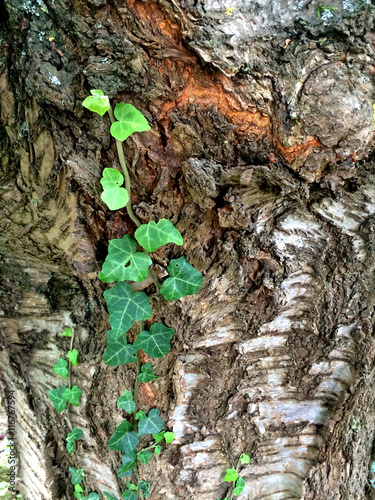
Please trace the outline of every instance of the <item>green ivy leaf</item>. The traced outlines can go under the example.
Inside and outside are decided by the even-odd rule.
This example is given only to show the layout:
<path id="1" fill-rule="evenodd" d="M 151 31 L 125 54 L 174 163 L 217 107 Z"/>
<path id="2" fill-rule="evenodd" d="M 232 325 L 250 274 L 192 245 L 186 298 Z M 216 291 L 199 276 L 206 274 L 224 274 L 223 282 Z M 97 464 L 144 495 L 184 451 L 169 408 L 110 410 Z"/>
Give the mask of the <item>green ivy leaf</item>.
<path id="1" fill-rule="evenodd" d="M 174 440 L 176 436 L 175 437 L 175 433 L 171 432 L 166 432 L 164 438 L 165 436 L 165 440 L 167 444 L 169 444 Z"/>
<path id="2" fill-rule="evenodd" d="M 146 119 L 135 107 L 130 104 L 118 103 L 115 108 L 114 115 L 118 121 L 112 124 L 110 130 L 111 135 L 116 139 L 120 141 L 125 141 L 133 132 L 141 132 L 151 130 Z"/>
<path id="3" fill-rule="evenodd" d="M 63 332 L 62 331 L 61 336 L 70 337 L 72 336 L 72 332 L 70 328 L 65 328 Z"/>
<path id="4" fill-rule="evenodd" d="M 66 405 L 66 401 L 63 397 L 64 392 L 65 394 L 66 386 L 62 387 L 57 389 L 53 389 L 49 390 L 49 398 L 52 402 L 54 407 L 58 413 L 60 413 L 65 410 Z"/>
<path id="5" fill-rule="evenodd" d="M 62 396 L 64 400 L 69 402 L 73 405 L 75 406 L 79 406 L 79 405 L 78 401 L 82 394 L 82 390 L 76 385 L 74 385 L 71 389 L 67 387 L 62 395 Z"/>
<path id="6" fill-rule="evenodd" d="M 136 487 L 138 486 L 134 484 L 129 481 L 127 481 L 126 485 L 128 489 L 135 491 L 139 488 Z"/>
<path id="7" fill-rule="evenodd" d="M 136 406 L 133 400 L 132 399 L 132 394 L 130 391 L 126 390 L 123 396 L 119 397 L 117 401 L 117 406 L 121 409 L 125 410 L 126 412 L 130 414 L 134 412 L 136 408 Z"/>
<path id="8" fill-rule="evenodd" d="M 153 434 L 154 440 L 155 438 L 155 443 L 157 443 L 163 440 L 164 438 L 164 434 L 165 436 L 166 431 L 161 431 L 161 432 L 157 434 Z"/>
<path id="9" fill-rule="evenodd" d="M 75 440 L 80 440 L 84 432 L 80 429 L 75 427 L 72 430 L 72 432 L 68 434 L 67 439 L 67 443 L 66 447 L 69 453 L 74 453 L 74 444 Z"/>
<path id="10" fill-rule="evenodd" d="M 143 418 L 139 421 L 138 426 L 139 435 L 141 436 L 145 435 L 149 433 L 156 434 L 162 430 L 164 426 L 164 422 L 160 416 L 160 411 L 157 409 L 153 409 L 149 411 L 149 412 L 147 417 Z"/>
<path id="11" fill-rule="evenodd" d="M 145 465 L 149 462 L 152 457 L 152 452 L 148 451 L 149 450 L 144 450 L 137 454 L 138 461 L 139 459 L 143 465 Z"/>
<path id="12" fill-rule="evenodd" d="M 136 468 L 137 464 L 137 461 L 135 453 L 131 454 L 125 454 L 123 455 L 121 464 L 119 466 L 118 473 L 118 477 L 131 476 L 133 472 L 132 469 Z"/>
<path id="13" fill-rule="evenodd" d="M 239 477 L 236 482 L 235 485 L 234 491 L 234 495 L 238 496 L 239 495 L 243 492 L 245 486 L 245 482 L 243 478 L 241 477 Z"/>
<path id="14" fill-rule="evenodd" d="M 95 112 L 102 116 L 109 110 L 110 106 L 109 100 L 107 96 L 100 90 L 92 90 L 89 92 L 93 95 L 86 97 L 82 103 L 83 106 L 91 111 Z"/>
<path id="15" fill-rule="evenodd" d="M 101 199 L 106 203 L 110 210 L 117 210 L 122 208 L 126 206 L 129 201 L 129 196 L 127 190 L 122 186 L 124 179 L 122 174 L 118 170 L 111 168 L 104 168 L 102 179 L 100 181 L 103 187 L 103 191 L 101 195 Z"/>
<path id="16" fill-rule="evenodd" d="M 239 476 L 238 475 L 237 471 L 234 469 L 227 469 L 227 472 L 225 478 L 224 476 L 224 481 L 229 482 L 229 481 L 233 481 L 233 482 L 237 480 Z"/>
<path id="17" fill-rule="evenodd" d="M 143 331 L 139 333 L 136 340 L 132 345 L 138 350 L 143 350 L 148 355 L 155 358 L 161 358 L 170 352 L 170 342 L 175 332 L 174 328 L 169 328 L 159 322 L 155 322 L 151 327 L 149 332 L 147 331 Z"/>
<path id="18" fill-rule="evenodd" d="M 69 472 L 70 472 L 72 476 L 72 480 L 71 481 L 73 485 L 81 484 L 84 473 L 83 474 L 83 469 L 77 469 L 73 467 L 69 467 Z"/>
<path id="19" fill-rule="evenodd" d="M 183 238 L 179 232 L 169 220 L 165 219 L 162 219 L 158 222 L 151 221 L 147 224 L 142 224 L 135 232 L 135 237 L 139 244 L 148 252 L 155 252 L 158 248 L 171 242 L 179 245 L 183 245 Z"/>
<path id="20" fill-rule="evenodd" d="M 132 293 L 130 285 L 125 282 L 117 282 L 114 287 L 105 291 L 104 296 L 107 303 L 110 317 L 110 321 L 115 337 L 127 332 L 130 329 L 134 322 L 151 318 L 152 314 L 149 297 L 143 292 L 138 292 Z"/>
<path id="21" fill-rule="evenodd" d="M 142 281 L 146 279 L 148 274 L 148 269 L 152 263 L 151 257 L 142 252 L 136 252 L 136 241 L 126 234 L 122 239 L 114 239 L 109 241 L 108 254 L 103 265 L 102 270 L 98 277 L 105 282 L 109 282 L 129 280 L 134 281 Z M 125 266 L 130 260 L 130 264 L 126 267 Z"/>
<path id="22" fill-rule="evenodd" d="M 74 497 L 78 500 L 82 500 L 82 494 L 79 492 L 74 492 Z"/>
<path id="23" fill-rule="evenodd" d="M 135 492 L 130 490 L 126 490 L 121 496 L 125 500 L 137 500 L 138 498 L 138 493 Z"/>
<path id="24" fill-rule="evenodd" d="M 113 331 L 107 331 L 107 348 L 103 355 L 103 360 L 107 365 L 112 366 L 118 366 L 123 365 L 127 363 L 131 363 L 136 361 L 135 355 L 136 351 L 131 344 L 127 344 L 127 338 L 125 333 L 119 336 L 115 335 Z"/>
<path id="25" fill-rule="evenodd" d="M 70 361 L 73 365 L 77 366 L 78 364 L 78 360 L 77 362 L 78 356 L 78 351 L 75 349 L 74 349 L 70 351 L 69 350 L 66 356 Z"/>
<path id="26" fill-rule="evenodd" d="M 144 496 L 146 500 L 149 497 L 150 493 L 150 482 L 148 481 L 139 481 L 138 484 L 138 488 L 144 492 Z"/>
<path id="27" fill-rule="evenodd" d="M 76 492 L 82 492 L 80 493 L 84 492 L 84 491 L 80 484 L 76 484 L 74 489 L 75 489 Z"/>
<path id="28" fill-rule="evenodd" d="M 142 419 L 142 418 L 146 417 L 146 413 L 143 411 L 138 411 L 135 416 L 135 419 L 138 420 Z"/>
<path id="29" fill-rule="evenodd" d="M 242 455 L 241 453 L 240 459 L 240 463 L 242 464 L 246 464 L 250 463 L 251 459 L 250 459 L 249 455 L 243 453 Z"/>
<path id="30" fill-rule="evenodd" d="M 89 495 L 89 496 L 82 497 L 82 500 L 100 500 L 100 495 L 94 492 L 91 492 Z"/>
<path id="31" fill-rule="evenodd" d="M 163 284 L 159 293 L 163 294 L 166 300 L 175 300 L 190 295 L 194 295 L 201 288 L 203 281 L 203 277 L 200 272 L 188 263 L 184 257 L 179 257 L 181 258 L 171 260 L 167 268 L 171 278 L 168 278 Z"/>
<path id="32" fill-rule="evenodd" d="M 141 372 L 138 376 L 139 381 L 143 383 L 147 383 L 158 378 L 157 376 L 153 374 L 152 370 L 152 366 L 151 363 L 147 363 L 141 366 Z"/>
<path id="33" fill-rule="evenodd" d="M 112 495 L 111 494 L 107 492 L 103 492 L 103 493 L 105 496 L 107 500 L 117 500 L 117 498 Z"/>
<path id="34" fill-rule="evenodd" d="M 161 446 L 159 445 L 158 444 L 155 448 L 155 455 L 159 455 L 161 451 Z"/>
<path id="35" fill-rule="evenodd" d="M 68 365 L 67 361 L 61 358 L 60 358 L 58 362 L 53 366 L 53 370 L 56 374 L 60 375 L 63 379 L 66 379 L 67 375 L 68 375 L 69 371 L 67 367 Z"/>
<path id="36" fill-rule="evenodd" d="M 123 420 L 120 425 L 116 428 L 115 432 L 110 439 L 108 443 L 108 448 L 111 450 L 117 450 L 121 451 L 125 453 L 132 453 L 136 448 L 139 442 L 139 437 L 137 433 L 131 429 L 133 429 L 131 424 L 125 420 Z"/>

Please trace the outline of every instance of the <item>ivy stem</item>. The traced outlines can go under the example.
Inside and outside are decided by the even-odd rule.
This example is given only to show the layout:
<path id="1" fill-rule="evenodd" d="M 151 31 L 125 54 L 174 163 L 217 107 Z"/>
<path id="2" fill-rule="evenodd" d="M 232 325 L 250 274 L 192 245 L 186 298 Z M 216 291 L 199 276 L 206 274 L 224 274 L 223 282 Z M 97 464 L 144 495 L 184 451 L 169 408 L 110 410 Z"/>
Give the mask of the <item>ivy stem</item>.
<path id="1" fill-rule="evenodd" d="M 70 411 L 71 403 L 68 401 L 66 413 L 66 416 L 70 430 L 71 432 L 73 428 L 70 416 Z M 69 358 L 69 366 L 68 381 L 69 389 L 73 388 L 72 387 L 72 363 Z M 74 341 L 74 330 L 73 328 L 70 345 L 70 351 L 74 350 L 73 349 Z"/>
<path id="2" fill-rule="evenodd" d="M 84 486 L 85 492 L 85 496 L 88 496 L 88 489 L 86 481 L 84 476 L 82 476 L 82 481 Z"/>
<path id="3" fill-rule="evenodd" d="M 140 351 L 138 350 L 136 355 L 137 359 L 137 364 L 136 377 L 134 389 L 134 397 L 135 409 L 134 411 L 133 422 L 134 429 L 137 433 L 137 428 L 138 424 L 136 419 L 135 416 L 137 412 L 138 396 L 139 379 L 138 376 L 141 372 Z M 144 327 L 144 321 L 139 321 L 140 327 L 140 333 L 143 331 Z"/>
<path id="4" fill-rule="evenodd" d="M 233 500 L 234 495 L 235 485 L 236 481 L 233 481 L 232 490 L 232 492 L 229 500 Z M 237 463 L 236 470 L 236 471 L 238 475 L 238 471 L 240 464 L 241 456 L 240 456 Z"/>

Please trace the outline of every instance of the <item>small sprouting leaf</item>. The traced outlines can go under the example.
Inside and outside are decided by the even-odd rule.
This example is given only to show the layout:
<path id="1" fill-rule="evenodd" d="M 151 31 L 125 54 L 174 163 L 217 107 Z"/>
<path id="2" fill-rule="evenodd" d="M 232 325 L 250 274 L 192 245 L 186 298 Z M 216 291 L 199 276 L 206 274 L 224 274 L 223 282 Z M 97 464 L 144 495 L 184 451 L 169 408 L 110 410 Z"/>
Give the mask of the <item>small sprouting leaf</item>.
<path id="1" fill-rule="evenodd" d="M 67 367 L 68 365 L 67 361 L 61 358 L 60 358 L 58 362 L 53 366 L 53 371 L 57 374 L 61 376 L 62 378 L 66 379 L 67 375 L 68 375 L 69 371 Z"/>
<path id="2" fill-rule="evenodd" d="M 130 104 L 119 103 L 115 106 L 114 115 L 118 121 L 112 124 L 110 130 L 111 135 L 116 139 L 120 141 L 126 140 L 132 133 L 150 130 L 150 126 L 148 124 L 146 119 L 135 107 Z"/>
<path id="3" fill-rule="evenodd" d="M 78 360 L 77 362 L 78 356 L 78 351 L 75 349 L 74 349 L 70 351 L 69 350 L 66 356 L 70 361 L 73 365 L 77 366 L 78 364 Z"/>
<path id="4" fill-rule="evenodd" d="M 125 282 L 117 282 L 115 286 L 105 291 L 104 296 L 107 303 L 110 317 L 110 321 L 114 335 L 118 336 L 126 332 L 130 329 L 134 322 L 151 318 L 152 314 L 152 311 L 149 298 L 145 292 L 138 292 L 132 293 L 130 285 Z"/>
<path id="5" fill-rule="evenodd" d="M 82 482 L 83 474 L 84 476 L 83 469 L 77 469 L 73 467 L 69 467 L 69 472 L 70 472 L 72 476 L 72 480 L 71 481 L 73 485 L 79 484 Z"/>
<path id="6" fill-rule="evenodd" d="M 146 417 L 146 413 L 143 411 L 138 411 L 135 416 L 135 419 L 138 420 L 142 419 L 142 418 Z"/>
<path id="7" fill-rule="evenodd" d="M 109 110 L 110 106 L 109 100 L 107 96 L 100 90 L 92 90 L 89 92 L 93 95 L 86 97 L 82 103 L 83 106 L 91 111 L 95 112 L 102 116 Z"/>
<path id="8" fill-rule="evenodd" d="M 163 440 L 164 438 L 164 434 L 165 436 L 166 431 L 161 431 L 161 432 L 157 434 L 153 434 L 154 440 L 155 438 L 155 443 L 157 443 Z"/>
<path id="9" fill-rule="evenodd" d="M 140 437 L 149 433 L 156 434 L 162 430 L 164 426 L 164 422 L 160 416 L 160 411 L 157 409 L 153 409 L 149 411 L 148 416 L 140 420 L 138 426 L 139 432 Z"/>
<path id="10" fill-rule="evenodd" d="M 184 257 L 179 257 L 181 258 L 171 260 L 167 268 L 171 277 L 166 280 L 161 287 L 160 292 L 168 301 L 178 299 L 190 295 L 194 295 L 201 288 L 203 281 L 203 277 L 200 272 L 188 263 Z"/>
<path id="11" fill-rule="evenodd" d="M 122 174 L 118 170 L 111 168 L 105 168 L 103 172 L 103 176 L 100 182 L 103 187 L 103 191 L 101 195 L 101 199 L 106 203 L 110 210 L 117 210 L 122 208 L 126 206 L 129 200 L 129 196 L 127 190 L 122 186 L 124 179 Z"/>
<path id="12" fill-rule="evenodd" d="M 78 492 L 74 492 L 74 497 L 78 500 L 82 500 L 82 493 Z"/>
<path id="13" fill-rule="evenodd" d="M 239 477 L 236 482 L 235 485 L 234 491 L 234 495 L 238 496 L 239 495 L 243 492 L 245 486 L 245 482 L 243 478 L 241 477 Z"/>
<path id="14" fill-rule="evenodd" d="M 133 400 L 132 399 L 132 394 L 130 391 L 126 390 L 123 396 L 119 397 L 117 401 L 117 406 L 121 409 L 125 410 L 126 412 L 130 414 L 134 412 L 136 408 L 136 406 Z"/>
<path id="15" fill-rule="evenodd" d="M 166 432 L 164 438 L 165 436 L 165 440 L 167 444 L 169 444 L 174 440 L 176 436 L 175 437 L 175 433 L 171 432 Z"/>
<path id="16" fill-rule="evenodd" d="M 103 492 L 103 493 L 105 496 L 107 500 L 117 500 L 117 498 L 112 495 L 111 494 L 107 492 Z"/>
<path id="17" fill-rule="evenodd" d="M 108 443 L 108 448 L 111 450 L 117 450 L 121 451 L 125 453 L 132 453 L 136 448 L 139 442 L 139 437 L 137 433 L 131 429 L 133 429 L 131 424 L 125 420 L 123 420 L 120 425 L 116 428 L 115 432 L 110 439 Z"/>
<path id="18" fill-rule="evenodd" d="M 120 335 L 115 335 L 113 331 L 108 331 L 107 336 L 107 348 L 103 355 L 103 360 L 107 365 L 112 366 L 118 366 L 123 365 L 127 363 L 131 363 L 136 361 L 135 355 L 136 351 L 131 344 L 128 344 L 126 334 L 124 333 Z"/>
<path id="19" fill-rule="evenodd" d="M 250 459 L 249 455 L 243 453 L 242 455 L 241 453 L 240 459 L 240 463 L 242 464 L 246 464 L 250 463 L 251 459 Z"/>
<path id="20" fill-rule="evenodd" d="M 237 471 L 234 469 L 227 469 L 227 472 L 225 478 L 224 476 L 224 481 L 228 481 L 226 482 L 232 481 L 236 481 L 238 478 L 239 477 Z"/>
<path id="21" fill-rule="evenodd" d="M 64 392 L 65 394 L 66 386 L 62 387 L 57 389 L 53 389 L 49 390 L 49 398 L 52 402 L 54 407 L 58 413 L 60 413 L 65 410 L 66 405 L 66 401 L 63 397 Z"/>
<path id="22" fill-rule="evenodd" d="M 132 345 L 138 350 L 143 350 L 148 355 L 155 358 L 161 358 L 170 352 L 170 341 L 176 331 L 172 328 L 168 328 L 160 322 L 156 322 L 150 326 L 150 331 L 143 331 L 139 333 L 136 340 Z"/>
<path id="23" fill-rule="evenodd" d="M 74 385 L 71 389 L 67 387 L 62 395 L 62 396 L 64 400 L 69 402 L 73 405 L 75 406 L 79 406 L 79 405 L 78 401 L 82 394 L 82 390 L 76 385 Z"/>
<path id="24" fill-rule="evenodd" d="M 158 222 L 151 221 L 147 224 L 142 224 L 135 232 L 135 237 L 139 244 L 148 252 L 155 252 L 158 248 L 171 242 L 179 245 L 183 245 L 183 238 L 179 232 L 169 220 L 165 219 L 162 219 Z"/>
<path id="25" fill-rule="evenodd" d="M 158 378 L 157 376 L 153 374 L 152 370 L 152 366 L 151 363 L 147 363 L 141 366 L 141 372 L 138 376 L 139 381 L 143 383 L 147 383 Z"/>
<path id="26" fill-rule="evenodd" d="M 62 331 L 61 335 L 66 337 L 70 337 L 72 336 L 72 332 L 70 328 L 65 328 L 63 332 Z"/>
<path id="27" fill-rule="evenodd" d="M 144 281 L 147 277 L 148 269 L 152 263 L 151 257 L 142 252 L 136 252 L 136 241 L 126 234 L 122 239 L 114 239 L 109 241 L 108 254 L 103 265 L 102 270 L 98 277 L 102 281 L 110 283 L 110 282 L 127 280 L 136 281 Z M 124 266 L 130 262 L 130 264 L 126 267 Z"/>
<path id="28" fill-rule="evenodd" d="M 138 498 L 138 493 L 135 492 L 130 490 L 126 490 L 121 496 L 124 500 L 137 500 Z"/>
<path id="29" fill-rule="evenodd" d="M 66 447 L 69 453 L 73 453 L 74 451 L 74 444 L 75 440 L 80 440 L 84 432 L 80 429 L 75 427 L 72 430 L 72 432 L 68 434 L 67 439 L 67 443 Z"/>
<path id="30" fill-rule="evenodd" d="M 74 453 L 74 441 L 68 441 L 66 445 L 66 448 L 69 454 L 70 452 L 70 454 Z"/>
<path id="31" fill-rule="evenodd" d="M 148 481 L 139 481 L 138 484 L 138 488 L 144 492 L 144 496 L 146 500 L 149 497 L 150 493 L 150 482 Z"/>
<path id="32" fill-rule="evenodd" d="M 82 497 L 82 500 L 100 500 L 100 495 L 94 492 L 91 492 L 88 496 Z"/>
<path id="33" fill-rule="evenodd" d="M 82 492 L 80 493 L 84 492 L 84 491 L 80 484 L 76 484 L 74 489 L 75 489 L 76 492 Z"/>
<path id="34" fill-rule="evenodd" d="M 158 444 L 155 448 L 155 455 L 159 455 L 161 451 L 161 446 L 159 445 Z"/>
<path id="35" fill-rule="evenodd" d="M 132 471 L 133 468 L 136 468 L 137 464 L 137 461 L 135 453 L 131 454 L 133 455 L 125 454 L 124 454 L 122 458 L 122 462 L 119 466 L 118 471 L 118 477 L 131 476 L 133 472 Z"/>
<path id="36" fill-rule="evenodd" d="M 137 490 L 137 486 L 129 481 L 127 481 L 126 485 L 128 489 L 135 491 Z"/>
<path id="37" fill-rule="evenodd" d="M 137 454 L 138 461 L 139 459 L 143 465 L 145 465 L 149 462 L 152 457 L 152 452 L 151 452 L 147 450 L 143 450 L 143 451 Z"/>

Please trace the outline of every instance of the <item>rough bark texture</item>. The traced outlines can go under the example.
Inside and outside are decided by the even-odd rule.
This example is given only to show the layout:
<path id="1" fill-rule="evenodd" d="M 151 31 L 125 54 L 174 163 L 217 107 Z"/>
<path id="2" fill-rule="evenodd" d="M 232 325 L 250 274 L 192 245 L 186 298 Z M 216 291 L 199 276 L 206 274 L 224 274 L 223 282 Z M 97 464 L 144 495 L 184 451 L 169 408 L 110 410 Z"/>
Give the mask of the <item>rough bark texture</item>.
<path id="1" fill-rule="evenodd" d="M 374 341 L 372 335 L 375 298 L 373 281 L 375 190 L 373 140 L 375 90 L 374 7 L 372 0 L 333 0 L 328 4 L 337 10 L 321 10 L 318 1 L 131 0 L 2 0 L 0 58 L 1 119 L 1 330 L 0 372 L 5 390 L 16 390 L 18 419 L 17 433 L 20 485 L 26 499 L 73 499 L 67 467 L 82 465 L 92 490 L 120 493 L 124 483 L 115 475 L 120 456 L 107 450 L 107 440 L 123 416 L 115 407 L 116 398 L 134 383 L 134 367 L 109 368 L 102 362 L 108 318 L 97 273 L 106 254 L 107 241 L 135 230 L 125 211 L 109 212 L 100 199 L 100 178 L 103 167 L 118 167 L 115 146 L 109 135 L 109 121 L 83 110 L 81 102 L 91 88 L 100 88 L 115 101 L 131 102 L 147 116 L 153 130 L 126 140 L 125 153 L 132 172 L 134 209 L 143 222 L 164 217 L 175 223 L 185 238 L 184 254 L 206 277 L 200 294 L 173 303 L 155 302 L 155 318 L 177 329 L 171 354 L 153 364 L 159 380 L 141 387 L 140 400 L 145 409 L 157 406 L 179 439 L 160 457 L 144 467 L 143 476 L 153 483 L 151 499 L 215 500 L 226 495 L 223 473 L 245 451 L 253 458 L 243 473 L 246 483 L 243 500 L 326 500 L 375 498 L 368 481 L 374 452 Z M 69 324 L 75 327 L 81 362 L 73 377 L 84 391 L 83 404 L 72 414 L 73 423 L 85 430 L 77 456 L 69 457 L 64 447 L 66 420 L 54 411 L 46 393 L 60 382 L 51 369 L 67 345 L 58 334 Z M 159 277 L 177 248 L 170 246 L 157 252 Z"/>

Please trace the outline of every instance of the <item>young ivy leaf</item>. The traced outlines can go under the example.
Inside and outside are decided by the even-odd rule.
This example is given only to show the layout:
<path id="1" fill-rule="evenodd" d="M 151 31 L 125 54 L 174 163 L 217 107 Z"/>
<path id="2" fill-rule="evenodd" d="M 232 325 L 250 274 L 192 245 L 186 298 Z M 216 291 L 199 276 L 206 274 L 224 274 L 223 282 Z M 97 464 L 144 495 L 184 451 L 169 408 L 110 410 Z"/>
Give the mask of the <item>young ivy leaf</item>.
<path id="1" fill-rule="evenodd" d="M 117 500 L 117 498 L 112 495 L 111 494 L 107 492 L 103 492 L 103 493 L 107 500 Z"/>
<path id="2" fill-rule="evenodd" d="M 49 390 L 49 398 L 52 402 L 54 407 L 58 413 L 60 413 L 65 410 L 66 405 L 66 401 L 63 397 L 63 393 L 64 394 L 67 387 L 63 385 L 63 387 L 57 389 L 53 389 Z"/>
<path id="3" fill-rule="evenodd" d="M 103 176 L 100 181 L 103 187 L 103 191 L 101 195 L 101 199 L 106 203 L 110 210 L 117 210 L 126 206 L 129 200 L 129 196 L 127 190 L 122 186 L 124 179 L 122 174 L 118 170 L 111 168 L 105 168 L 103 172 Z"/>
<path id="4" fill-rule="evenodd" d="M 78 440 L 82 438 L 83 432 L 81 429 L 74 427 L 71 433 L 68 433 L 67 439 L 67 443 L 66 447 L 69 453 L 74 453 L 74 444 L 75 440 Z"/>
<path id="5" fill-rule="evenodd" d="M 130 490 L 126 490 L 121 496 L 124 500 L 137 500 L 138 498 L 138 493 L 135 492 Z"/>
<path id="6" fill-rule="evenodd" d="M 142 418 L 146 417 L 146 413 L 143 411 L 138 411 L 135 416 L 135 419 L 138 420 L 142 419 Z"/>
<path id="7" fill-rule="evenodd" d="M 92 90 L 89 92 L 93 95 L 87 97 L 82 103 L 83 106 L 91 111 L 95 112 L 102 116 L 107 112 L 110 107 L 109 99 L 104 94 L 101 90 Z"/>
<path id="8" fill-rule="evenodd" d="M 161 287 L 160 292 L 168 301 L 175 300 L 189 295 L 193 295 L 200 290 L 203 282 L 203 277 L 200 272 L 188 263 L 184 257 L 179 257 L 181 258 L 171 260 L 167 268 L 171 277 L 166 280 Z"/>
<path id="9" fill-rule="evenodd" d="M 161 451 L 161 446 L 159 445 L 158 444 L 155 448 L 155 455 L 159 455 Z"/>
<path id="10" fill-rule="evenodd" d="M 224 481 L 229 482 L 233 481 L 233 482 L 237 480 L 239 476 L 238 475 L 237 471 L 234 469 L 227 469 L 227 472 L 224 478 Z"/>
<path id="11" fill-rule="evenodd" d="M 68 365 L 67 361 L 61 358 L 60 358 L 58 362 L 53 366 L 53 370 L 56 374 L 60 375 L 65 380 L 69 372 L 67 367 Z"/>
<path id="12" fill-rule="evenodd" d="M 130 329 L 134 322 L 151 318 L 152 314 L 149 297 L 147 296 L 145 292 L 138 292 L 132 293 L 130 285 L 125 282 L 117 282 L 115 286 L 105 291 L 104 296 L 107 303 L 110 317 L 110 321 L 114 335 L 118 336 L 126 332 Z"/>
<path id="13" fill-rule="evenodd" d="M 164 422 L 160 416 L 160 411 L 157 409 L 153 409 L 149 411 L 149 412 L 147 417 L 141 419 L 138 424 L 139 435 L 141 436 L 145 435 L 149 433 L 156 434 L 162 430 L 164 426 Z"/>
<path id="14" fill-rule="evenodd" d="M 240 463 L 242 464 L 246 464 L 250 463 L 251 459 L 250 459 L 249 455 L 243 453 L 242 455 L 241 453 L 240 459 Z"/>
<path id="15" fill-rule="evenodd" d="M 139 437 L 137 433 L 131 429 L 133 429 L 131 424 L 125 420 L 123 420 L 120 425 L 116 428 L 115 432 L 110 439 L 108 443 L 108 448 L 111 450 L 117 450 L 121 451 L 125 453 L 133 453 L 137 446 L 139 442 Z"/>
<path id="16" fill-rule="evenodd" d="M 234 495 L 238 496 L 239 495 L 243 492 L 245 486 L 245 482 L 243 478 L 241 477 L 239 477 L 236 482 L 235 485 L 234 491 Z"/>
<path id="17" fill-rule="evenodd" d="M 151 221 L 147 224 L 142 224 L 135 232 L 135 237 L 139 244 L 148 252 L 155 252 L 158 248 L 171 242 L 179 245 L 183 245 L 183 238 L 179 232 L 169 220 L 165 219 L 161 219 L 158 223 Z"/>
<path id="18" fill-rule="evenodd" d="M 72 336 L 72 332 L 70 328 L 65 328 L 63 332 L 62 331 L 61 336 L 70 337 Z"/>
<path id="19" fill-rule="evenodd" d="M 148 481 L 139 481 L 138 484 L 138 488 L 144 492 L 144 496 L 146 500 L 150 495 L 150 482 Z"/>
<path id="20" fill-rule="evenodd" d="M 79 405 L 78 401 L 82 394 L 82 390 L 77 387 L 79 386 L 75 385 L 70 389 L 71 388 L 66 388 L 62 396 L 64 400 L 69 402 L 73 405 L 75 406 L 79 406 Z"/>
<path id="21" fill-rule="evenodd" d="M 84 473 L 83 474 L 83 469 L 77 469 L 73 467 L 69 467 L 69 472 L 71 473 L 72 477 L 72 481 L 71 481 L 73 485 L 81 484 Z"/>
<path id="22" fill-rule="evenodd" d="M 155 438 L 155 443 L 157 443 L 163 440 L 166 433 L 167 432 L 163 431 L 157 434 L 153 434 L 154 440 Z"/>
<path id="23" fill-rule="evenodd" d="M 138 376 L 139 381 L 143 383 L 147 383 L 158 378 L 157 376 L 153 374 L 152 370 L 152 366 L 151 363 L 147 363 L 141 366 L 141 372 Z"/>
<path id="24" fill-rule="evenodd" d="M 127 338 L 125 333 L 120 335 L 115 335 L 113 331 L 108 331 L 107 336 L 107 348 L 103 355 L 103 361 L 109 366 L 119 366 L 123 365 L 127 363 L 131 363 L 136 361 L 135 355 L 136 351 L 131 344 L 127 344 Z"/>
<path id="25" fill-rule="evenodd" d="M 77 362 L 78 356 L 78 351 L 75 349 L 74 349 L 70 351 L 69 350 L 66 356 L 70 361 L 73 365 L 77 366 L 78 364 L 78 360 Z"/>
<path id="26" fill-rule="evenodd" d="M 119 466 L 118 471 L 118 477 L 122 477 L 127 476 L 129 477 L 133 474 L 132 469 L 136 468 L 137 464 L 137 459 L 135 453 L 133 455 L 125 454 L 124 454 L 122 458 L 122 462 Z"/>
<path id="27" fill-rule="evenodd" d="M 135 107 L 128 103 L 120 103 L 115 106 L 114 115 L 118 121 L 112 124 L 110 130 L 111 135 L 116 139 L 120 141 L 125 141 L 133 132 L 141 132 L 151 130 L 146 119 Z"/>
<path id="28" fill-rule="evenodd" d="M 175 332 L 174 328 L 169 328 L 159 322 L 155 322 L 150 328 L 150 331 L 143 331 L 139 333 L 136 340 L 132 345 L 138 350 L 143 350 L 148 355 L 155 358 L 161 358 L 170 352 L 170 342 Z"/>
<path id="29" fill-rule="evenodd" d="M 170 444 L 175 438 L 175 433 L 171 432 L 166 432 L 164 437 L 167 444 Z"/>
<path id="30" fill-rule="evenodd" d="M 137 490 L 137 486 L 129 481 L 127 481 L 126 485 L 128 489 L 135 491 Z"/>
<path id="31" fill-rule="evenodd" d="M 136 241 L 126 234 L 122 239 L 109 240 L 108 254 L 103 265 L 102 270 L 98 277 L 102 281 L 109 282 L 129 280 L 134 281 L 142 281 L 147 278 L 148 270 L 152 262 L 151 258 L 143 252 L 136 252 Z M 130 262 L 130 264 L 126 267 L 124 266 Z"/>
<path id="32" fill-rule="evenodd" d="M 121 409 L 125 410 L 126 412 L 130 414 L 134 412 L 136 408 L 136 406 L 133 400 L 132 399 L 132 394 L 130 391 L 126 390 L 123 396 L 119 397 L 117 401 L 117 406 Z"/>
<path id="33" fill-rule="evenodd" d="M 143 451 L 137 454 L 138 461 L 139 459 L 143 465 L 145 465 L 149 462 L 152 457 L 152 452 L 151 452 L 147 450 L 143 450 Z"/>

